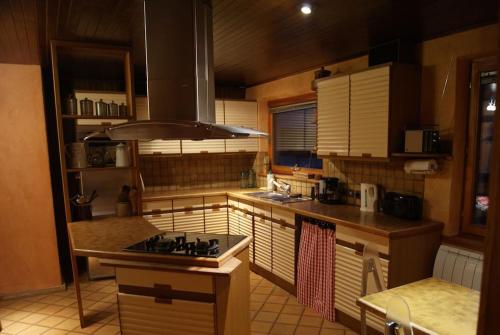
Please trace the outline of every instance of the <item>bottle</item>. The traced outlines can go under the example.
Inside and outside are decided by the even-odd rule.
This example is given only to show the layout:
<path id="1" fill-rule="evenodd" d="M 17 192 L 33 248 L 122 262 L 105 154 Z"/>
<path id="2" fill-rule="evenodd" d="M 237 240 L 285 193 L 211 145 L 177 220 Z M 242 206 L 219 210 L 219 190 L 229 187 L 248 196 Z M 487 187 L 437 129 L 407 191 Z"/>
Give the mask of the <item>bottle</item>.
<path id="1" fill-rule="evenodd" d="M 273 171 L 269 171 L 267 175 L 267 191 L 272 191 L 274 190 L 274 186 L 273 182 L 274 180 L 274 176 L 272 172 Z"/>
<path id="2" fill-rule="evenodd" d="M 249 186 L 249 172 L 247 171 L 243 171 L 241 172 L 240 183 L 240 188 L 248 188 Z"/>
<path id="3" fill-rule="evenodd" d="M 248 172 L 248 187 L 251 188 L 255 188 L 257 186 L 256 179 L 256 174 L 252 167 Z"/>

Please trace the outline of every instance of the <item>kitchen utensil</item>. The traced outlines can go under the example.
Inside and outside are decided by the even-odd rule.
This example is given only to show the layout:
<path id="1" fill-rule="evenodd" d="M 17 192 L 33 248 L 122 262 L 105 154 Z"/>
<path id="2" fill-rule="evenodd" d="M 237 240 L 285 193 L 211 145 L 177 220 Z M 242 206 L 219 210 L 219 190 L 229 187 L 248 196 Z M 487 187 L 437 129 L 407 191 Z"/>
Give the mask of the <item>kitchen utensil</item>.
<path id="1" fill-rule="evenodd" d="M 65 102 L 65 114 L 70 115 L 76 115 L 78 114 L 77 107 L 77 101 L 76 97 L 72 94 L 69 94 Z"/>
<path id="2" fill-rule="evenodd" d="M 109 107 L 107 103 L 105 103 L 101 98 L 99 101 L 95 103 L 96 107 L 96 115 L 99 116 L 108 116 L 108 109 Z"/>
<path id="3" fill-rule="evenodd" d="M 126 105 L 122 102 L 119 106 L 119 116 L 122 117 L 126 117 L 128 114 L 128 110 L 127 105 Z"/>
<path id="4" fill-rule="evenodd" d="M 127 167 L 130 165 L 130 161 L 129 150 L 128 145 L 126 145 L 122 143 L 121 143 L 116 146 L 116 164 L 115 162 L 116 167 Z"/>
<path id="5" fill-rule="evenodd" d="M 113 100 L 108 106 L 108 116 L 119 116 L 119 109 L 118 104 L 116 104 Z"/>
<path id="6" fill-rule="evenodd" d="M 85 168 L 88 166 L 87 161 L 86 147 L 86 143 L 82 142 L 75 142 L 66 144 L 65 149 L 66 154 L 68 158 L 69 164 L 71 168 Z"/>
<path id="7" fill-rule="evenodd" d="M 378 193 L 377 186 L 378 185 L 373 184 L 361 183 L 361 205 L 360 209 L 361 211 L 370 212 L 375 212 L 377 208 Z"/>
<path id="8" fill-rule="evenodd" d="M 93 105 L 93 101 L 87 98 L 80 100 L 80 111 L 82 116 L 93 116 L 94 114 Z"/>

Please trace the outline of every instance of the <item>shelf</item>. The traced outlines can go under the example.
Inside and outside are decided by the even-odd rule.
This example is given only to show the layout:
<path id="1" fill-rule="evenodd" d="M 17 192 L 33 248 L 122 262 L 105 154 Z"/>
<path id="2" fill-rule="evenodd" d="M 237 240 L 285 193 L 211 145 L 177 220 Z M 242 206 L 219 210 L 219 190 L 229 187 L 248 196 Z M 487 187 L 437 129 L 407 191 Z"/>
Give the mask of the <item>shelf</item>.
<path id="1" fill-rule="evenodd" d="M 76 115 L 72 115 L 62 114 L 62 118 L 65 119 L 74 119 L 93 120 L 129 120 L 134 118 L 131 116 L 124 117 L 118 116 L 88 116 Z"/>
<path id="2" fill-rule="evenodd" d="M 136 168 L 132 166 L 126 167 L 118 167 L 111 166 L 107 167 L 97 167 L 77 168 L 71 168 L 67 169 L 67 172 L 70 173 L 84 172 L 99 171 L 104 171 L 123 170 L 132 169 Z"/>
<path id="3" fill-rule="evenodd" d="M 392 153 L 391 157 L 398 158 L 406 158 L 410 159 L 421 158 L 425 158 L 446 159 L 452 159 L 452 155 L 445 153 Z"/>

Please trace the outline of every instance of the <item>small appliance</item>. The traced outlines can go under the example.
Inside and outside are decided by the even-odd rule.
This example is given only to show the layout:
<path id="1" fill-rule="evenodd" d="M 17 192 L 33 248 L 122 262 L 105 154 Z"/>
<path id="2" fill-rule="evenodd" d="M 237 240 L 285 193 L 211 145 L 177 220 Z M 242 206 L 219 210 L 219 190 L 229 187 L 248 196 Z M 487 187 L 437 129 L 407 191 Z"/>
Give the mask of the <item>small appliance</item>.
<path id="1" fill-rule="evenodd" d="M 332 204 L 336 204 L 345 203 L 345 188 L 343 183 L 340 183 L 338 178 L 330 177 L 324 177 L 319 182 L 319 187 L 318 198 L 321 203 Z"/>
<path id="2" fill-rule="evenodd" d="M 376 184 L 361 183 L 361 205 L 360 210 L 366 212 L 375 212 L 377 208 L 378 194 L 378 188 Z"/>
<path id="3" fill-rule="evenodd" d="M 440 139 L 439 130 L 432 128 L 428 128 L 428 129 L 408 130 L 405 131 L 405 153 L 437 153 L 439 150 L 439 145 Z"/>
<path id="4" fill-rule="evenodd" d="M 383 202 L 382 208 L 384 213 L 390 215 L 406 219 L 415 220 L 422 218 L 422 199 L 416 196 L 393 192 L 388 192 L 385 196 Z"/>

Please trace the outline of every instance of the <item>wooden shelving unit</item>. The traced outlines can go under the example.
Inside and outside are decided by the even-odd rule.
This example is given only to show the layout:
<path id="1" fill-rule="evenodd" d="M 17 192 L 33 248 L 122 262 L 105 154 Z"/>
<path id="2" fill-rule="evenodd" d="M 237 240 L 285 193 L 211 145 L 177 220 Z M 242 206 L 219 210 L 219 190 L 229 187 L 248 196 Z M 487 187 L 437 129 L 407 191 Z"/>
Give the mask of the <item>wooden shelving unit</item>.
<path id="1" fill-rule="evenodd" d="M 442 153 L 392 153 L 391 157 L 397 158 L 414 159 L 445 159 L 449 160 L 453 158 L 450 154 Z"/>
<path id="2" fill-rule="evenodd" d="M 82 168 L 71 168 L 67 163 L 66 144 L 81 141 L 81 131 L 88 132 L 94 130 L 102 130 L 102 126 L 108 126 L 120 119 L 124 122 L 136 119 L 135 103 L 133 79 L 133 65 L 130 48 L 126 47 L 59 41 L 51 41 L 51 52 L 53 84 L 56 112 L 60 163 L 64 200 L 66 222 L 73 222 L 70 198 L 83 189 L 87 192 L 92 191 L 84 187 L 102 187 L 103 193 L 108 192 L 105 204 L 102 196 L 95 199 L 102 202 L 93 210 L 95 219 L 101 212 L 114 213 L 114 188 L 117 198 L 121 185 L 126 184 L 137 188 L 137 209 L 141 211 L 141 197 L 140 180 L 138 167 L 138 146 L 137 141 L 122 141 L 128 144 L 130 151 L 130 167 L 101 166 Z M 125 93 L 125 101 L 128 108 L 128 116 L 93 116 L 71 115 L 65 114 L 65 99 L 67 95 L 76 91 L 82 91 L 102 94 L 121 92 Z M 100 139 L 87 142 L 89 146 L 105 146 L 110 147 L 116 145 L 121 141 L 115 141 Z M 103 122 L 90 122 L 84 125 L 80 124 L 80 120 L 102 120 Z M 100 191 L 97 189 L 98 196 Z"/>

